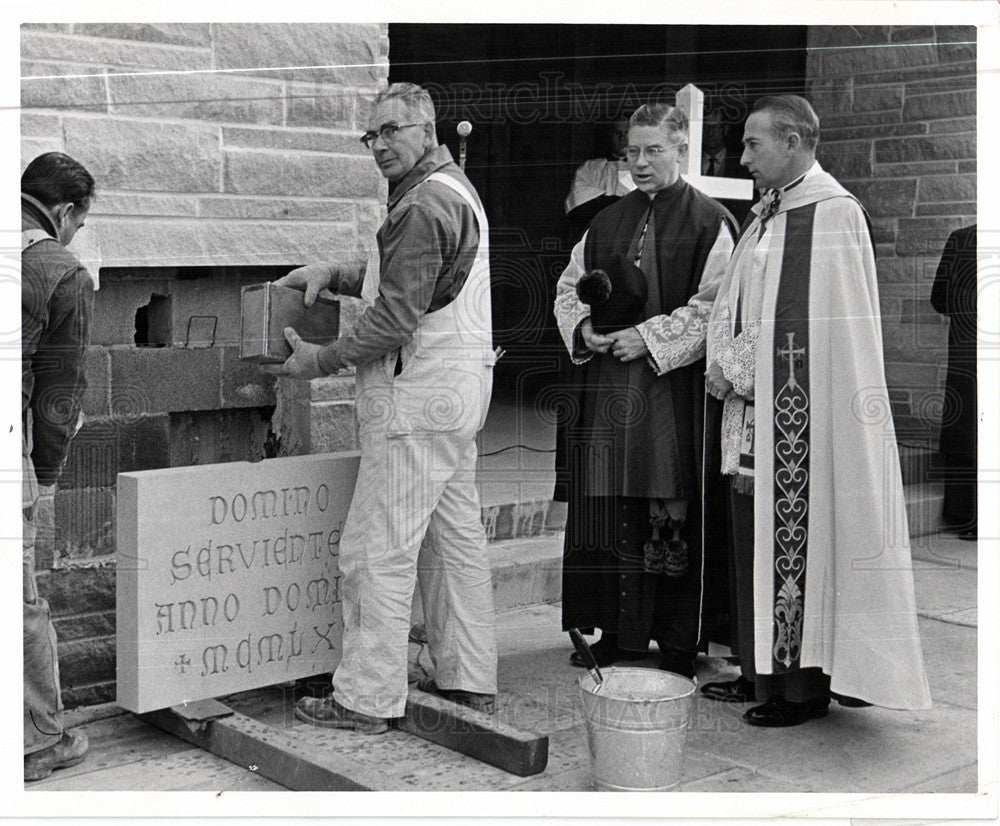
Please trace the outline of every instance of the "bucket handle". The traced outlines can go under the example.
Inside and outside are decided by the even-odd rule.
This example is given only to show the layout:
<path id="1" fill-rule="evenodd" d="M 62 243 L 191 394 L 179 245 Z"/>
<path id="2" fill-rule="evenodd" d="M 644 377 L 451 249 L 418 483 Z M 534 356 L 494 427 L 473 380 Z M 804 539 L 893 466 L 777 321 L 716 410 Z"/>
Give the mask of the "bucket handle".
<path id="1" fill-rule="evenodd" d="M 571 628 L 568 633 L 576 650 L 596 685 L 595 692 L 599 691 L 603 683 L 603 677 L 598 666 L 595 658 L 588 644 L 578 629 L 579 628 Z"/>

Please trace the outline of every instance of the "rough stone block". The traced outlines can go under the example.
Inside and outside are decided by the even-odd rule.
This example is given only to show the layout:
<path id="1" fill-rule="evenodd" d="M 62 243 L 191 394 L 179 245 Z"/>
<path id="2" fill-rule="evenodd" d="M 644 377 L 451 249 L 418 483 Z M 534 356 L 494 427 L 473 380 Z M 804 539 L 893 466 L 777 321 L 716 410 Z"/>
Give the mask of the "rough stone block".
<path id="1" fill-rule="evenodd" d="M 101 556 L 113 553 L 115 548 L 114 523 L 114 488 L 81 488 L 62 490 L 57 488 L 55 499 L 55 563 Z"/>
<path id="2" fill-rule="evenodd" d="M 938 48 L 939 59 L 942 64 L 954 64 L 975 61 L 977 56 L 977 45 L 974 32 L 971 38 L 971 42 L 963 43 L 941 43 Z"/>
<path id="3" fill-rule="evenodd" d="M 148 43 L 160 43 L 200 47 L 207 47 L 211 45 L 210 25 L 206 23 L 77 23 L 73 34 L 113 39 L 138 41 Z"/>
<path id="4" fill-rule="evenodd" d="M 238 347 L 224 347 L 222 363 L 222 405 L 226 408 L 237 408 L 274 406 L 275 402 L 275 378 L 261 369 L 256 363 L 240 361 Z"/>
<path id="5" fill-rule="evenodd" d="M 942 119 L 977 115 L 976 92 L 973 88 L 966 90 L 944 90 L 931 94 L 908 94 L 903 111 L 903 118 L 910 121 Z"/>
<path id="6" fill-rule="evenodd" d="M 901 123 L 901 111 L 888 111 L 886 112 L 848 112 L 836 115 L 829 115 L 821 121 L 821 133 L 827 128 L 834 129 L 848 128 L 861 129 L 868 127 L 880 127 L 884 130 L 892 129 L 896 125 Z M 823 142 L 821 134 L 820 147 Z"/>
<path id="7" fill-rule="evenodd" d="M 956 201 L 966 201 L 975 202 L 977 195 L 977 183 L 975 177 L 970 175 L 955 175 L 953 176 L 927 176 L 920 179 L 918 190 L 918 200 L 922 203 Z"/>
<path id="8" fill-rule="evenodd" d="M 86 606 L 88 611 L 113 611 L 115 607 L 115 591 L 116 571 L 112 566 L 99 568 L 78 568 L 49 572 L 43 572 L 38 575 L 39 592 L 49 603 L 54 617 L 79 614 L 81 606 Z"/>
<path id="9" fill-rule="evenodd" d="M 872 167 L 872 143 L 868 141 L 852 141 L 833 144 L 820 143 L 816 154 L 824 167 L 839 179 L 863 179 L 871 175 Z"/>
<path id="10" fill-rule="evenodd" d="M 155 261 L 158 266 L 205 266 L 224 262 L 231 267 L 269 266 L 290 268 L 316 262 L 331 263 L 342 253 L 353 251 L 358 244 L 354 224 L 334 224 L 304 221 L 220 221 L 161 219 L 152 218 L 142 221 L 107 218 L 88 223 L 88 231 L 95 235 L 99 243 L 104 267 L 136 267 L 136 250 L 142 250 L 142 261 Z"/>
<path id="11" fill-rule="evenodd" d="M 51 63 L 21 61 L 21 110 L 56 109 L 68 112 L 84 112 L 107 113 L 107 106 L 104 78 L 99 73 L 81 72 L 80 68 Z M 88 75 L 71 77 L 66 75 Z M 22 46 L 26 38 L 22 36 Z"/>
<path id="12" fill-rule="evenodd" d="M 878 163 L 873 166 L 872 173 L 876 178 L 890 178 L 894 179 L 919 177 L 924 175 L 945 174 L 953 174 L 959 172 L 958 163 L 954 161 L 917 161 L 915 162 L 889 163 Z"/>
<path id="13" fill-rule="evenodd" d="M 107 193 L 101 192 L 100 197 L 94 200 L 90 213 L 91 216 L 105 215 L 138 216 L 168 216 L 195 217 L 198 213 L 198 199 L 192 196 L 151 193 L 132 194 L 128 193 Z"/>
<path id="14" fill-rule="evenodd" d="M 372 153 L 360 142 L 358 134 L 354 132 L 323 130 L 249 128 L 227 127 L 222 130 L 224 147 L 247 148 L 282 149 L 320 152 L 334 154 L 355 154 L 370 158 Z"/>
<path id="15" fill-rule="evenodd" d="M 894 43 L 904 42 L 933 42 L 935 38 L 935 28 L 932 26 L 892 26 L 889 39 Z"/>
<path id="16" fill-rule="evenodd" d="M 117 119 L 66 118 L 65 122 L 66 152 L 86 166 L 93 176 L 107 189 L 195 192 L 218 191 L 222 166 L 218 127 L 200 124 L 185 124 Z"/>
<path id="17" fill-rule="evenodd" d="M 820 77 L 814 77 L 810 80 L 809 99 L 820 118 L 822 124 L 827 116 L 851 111 L 853 100 L 853 78 L 842 78 L 828 79 Z"/>
<path id="18" fill-rule="evenodd" d="M 154 416 L 142 416 L 116 421 L 119 444 L 118 454 L 120 461 L 119 472 L 127 472 L 167 467 L 170 463 L 170 417 L 166 413 Z"/>
<path id="19" fill-rule="evenodd" d="M 225 152 L 225 191 L 238 194 L 259 195 L 266 194 L 345 198 L 377 197 L 380 187 L 380 174 L 370 158 L 351 156 L 330 156 L 313 153 L 275 153 L 251 151 L 230 151 Z"/>
<path id="20" fill-rule="evenodd" d="M 199 204 L 199 214 L 205 218 L 273 220 L 286 220 L 325 221 L 337 223 L 348 223 L 354 220 L 355 208 L 352 202 L 327 199 L 301 199 L 218 195 L 204 197 Z"/>
<path id="21" fill-rule="evenodd" d="M 926 123 L 928 134 L 954 134 L 976 132 L 978 124 L 976 117 L 959 117 L 932 121 Z"/>
<path id="22" fill-rule="evenodd" d="M 809 26 L 807 36 L 809 50 L 834 47 L 855 47 L 870 43 L 884 43 L 889 39 L 892 27 L 888 26 Z"/>
<path id="23" fill-rule="evenodd" d="M 827 77 L 842 75 L 849 76 L 869 72 L 906 69 L 916 67 L 932 67 L 938 64 L 937 47 L 926 43 L 900 44 L 886 47 L 884 41 L 877 41 L 866 47 L 837 49 L 826 52 L 822 55 L 823 74 Z"/>
<path id="24" fill-rule="evenodd" d="M 903 107 L 903 85 L 879 85 L 877 86 L 865 87 L 859 86 L 855 88 L 853 98 L 853 109 L 857 112 L 883 112 L 887 110 L 896 111 Z"/>
<path id="25" fill-rule="evenodd" d="M 324 84 L 298 82 L 288 84 L 287 97 L 287 126 L 322 127 L 326 129 L 357 129 L 359 136 L 363 128 L 358 125 L 358 116 L 356 112 L 356 95 L 355 91 Z"/>
<path id="26" fill-rule="evenodd" d="M 111 114 L 138 117 L 154 117 L 192 119 L 204 121 L 281 124 L 284 117 L 283 84 L 275 81 L 224 74 L 197 73 L 180 75 L 109 75 L 108 81 Z"/>
<path id="27" fill-rule="evenodd" d="M 916 217 L 929 216 L 953 216 L 960 225 L 975 223 L 977 215 L 977 202 L 959 202 L 928 204 L 918 204 L 916 210 Z"/>
<path id="28" fill-rule="evenodd" d="M 357 424 L 354 412 L 354 401 L 334 401 L 326 402 L 312 403 L 309 410 L 310 418 L 309 444 L 312 453 L 354 450 L 358 447 Z"/>
<path id="29" fill-rule="evenodd" d="M 21 59 L 72 61 L 110 67 L 114 70 L 138 71 L 145 70 L 196 70 L 213 68 L 211 50 L 207 48 L 191 48 L 138 42 L 133 40 L 118 40 L 94 38 L 85 40 L 59 34 L 22 31 L 21 44 Z"/>
<path id="30" fill-rule="evenodd" d="M 977 171 L 977 160 L 971 160 L 969 161 L 960 161 L 957 170 L 960 173 L 970 173 L 975 174 Z"/>
<path id="31" fill-rule="evenodd" d="M 904 284 L 917 282 L 920 274 L 920 263 L 912 258 L 882 257 L 877 260 L 877 273 L 880 284 L 884 282 Z"/>
<path id="32" fill-rule="evenodd" d="M 945 135 L 879 140 L 875 140 L 875 158 L 877 163 L 888 163 L 922 161 L 967 159 L 976 157 L 976 136 L 974 132 L 966 135 Z"/>
<path id="33" fill-rule="evenodd" d="M 126 416 L 151 413 L 198 410 L 217 410 L 221 405 L 221 349 L 190 349 L 166 347 L 151 348 L 115 349 L 111 351 L 111 370 L 112 380 L 111 403 L 113 414 Z"/>
<path id="34" fill-rule="evenodd" d="M 264 446 L 269 425 L 265 412 L 270 413 L 266 407 L 264 412 L 254 409 L 174 414 L 171 418 L 170 467 L 213 464 L 223 462 L 256 461 L 264 458 Z"/>
<path id="35" fill-rule="evenodd" d="M 120 464 L 118 433 L 114 423 L 106 419 L 94 421 L 86 421 L 71 443 L 65 466 L 59 481 L 59 486 L 63 491 L 75 488 L 105 488 L 113 486 Z"/>
<path id="36" fill-rule="evenodd" d="M 821 147 L 826 143 L 838 143 L 842 141 L 892 137 L 900 137 L 925 134 L 929 132 L 929 125 L 923 122 L 917 123 L 898 123 L 869 126 L 850 126 L 834 128 L 827 128 L 826 124 L 821 122 Z"/>
<path id="37" fill-rule="evenodd" d="M 911 219 L 900 219 L 896 245 L 896 253 L 902 256 L 928 254 L 935 254 L 940 255 L 948 236 L 959 224 L 954 219 L 944 218 L 915 218 Z"/>
<path id="38" fill-rule="evenodd" d="M 25 167 L 35 158 L 44 153 L 56 151 L 63 151 L 62 138 L 56 137 L 51 138 L 22 138 L 20 144 L 20 153 L 21 169 Z"/>
<path id="39" fill-rule="evenodd" d="M 51 32 L 60 33 L 69 33 L 71 29 L 71 25 L 67 23 L 22 23 L 20 27 L 24 30 L 30 30 Z"/>
<path id="40" fill-rule="evenodd" d="M 936 357 L 933 361 L 912 359 L 903 360 L 887 360 L 885 364 L 887 384 L 897 393 L 907 392 L 911 394 L 922 392 L 937 392 L 941 386 L 941 375 L 942 365 Z"/>
<path id="41" fill-rule="evenodd" d="M 921 93 L 929 90 L 937 84 L 947 84 L 964 83 L 968 86 L 975 86 L 976 65 L 974 61 L 969 62 L 939 63 L 934 65 L 898 68 L 881 72 L 873 72 L 863 78 L 866 83 L 897 83 L 903 80 L 907 85 L 907 94 L 914 91 Z"/>
<path id="42" fill-rule="evenodd" d="M 21 111 L 20 120 L 20 129 L 22 138 L 26 137 L 53 137 L 57 135 L 61 136 L 61 126 L 60 117 L 53 115 L 35 114 Z"/>
<path id="43" fill-rule="evenodd" d="M 59 642 L 64 643 L 76 640 L 84 640 L 96 638 L 113 636 L 115 632 L 115 613 L 108 611 L 103 612 L 87 613 L 75 616 L 58 618 L 54 623 Z M 81 608 L 89 608 L 89 606 L 81 606 Z"/>
<path id="44" fill-rule="evenodd" d="M 382 80 L 388 61 L 379 54 L 379 42 L 383 29 L 383 24 L 314 23 L 308 25 L 279 23 L 215 23 L 213 30 L 216 67 L 222 69 L 237 69 L 249 67 L 275 67 L 268 75 L 292 80 L 306 80 L 346 85 L 370 85 Z M 282 68 L 290 66 L 317 67 L 304 69 Z"/>
<path id="45" fill-rule="evenodd" d="M 860 200 L 872 216 L 889 216 L 894 217 L 911 215 L 917 192 L 917 179 L 903 180 L 843 181 L 845 187 Z"/>
<path id="46" fill-rule="evenodd" d="M 101 639 L 60 642 L 59 647 L 60 680 L 63 685 L 69 686 L 90 684 L 107 680 L 115 676 L 115 640 L 109 636 Z"/>

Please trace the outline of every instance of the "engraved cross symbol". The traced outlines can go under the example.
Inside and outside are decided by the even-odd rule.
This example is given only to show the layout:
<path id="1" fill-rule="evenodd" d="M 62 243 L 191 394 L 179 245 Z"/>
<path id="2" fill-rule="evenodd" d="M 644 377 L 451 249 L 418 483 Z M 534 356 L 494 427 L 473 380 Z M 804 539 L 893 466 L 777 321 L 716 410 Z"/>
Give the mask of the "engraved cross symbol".
<path id="1" fill-rule="evenodd" d="M 788 363 L 788 378 L 787 385 L 794 389 L 797 385 L 794 372 L 795 356 L 805 355 L 805 348 L 794 348 L 794 332 L 788 332 L 786 335 L 788 343 L 785 349 L 778 348 L 777 354 L 782 358 L 786 359 Z"/>
<path id="2" fill-rule="evenodd" d="M 178 658 L 175 662 L 174 665 L 179 668 L 181 674 L 186 673 L 186 667 L 190 667 L 191 663 L 188 657 L 182 654 Z"/>

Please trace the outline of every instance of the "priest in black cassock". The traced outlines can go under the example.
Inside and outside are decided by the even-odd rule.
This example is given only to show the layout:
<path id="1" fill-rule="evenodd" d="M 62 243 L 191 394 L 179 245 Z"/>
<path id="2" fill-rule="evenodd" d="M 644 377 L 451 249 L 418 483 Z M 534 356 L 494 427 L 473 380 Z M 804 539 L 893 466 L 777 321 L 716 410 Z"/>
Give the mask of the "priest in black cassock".
<path id="1" fill-rule="evenodd" d="M 581 364 L 568 435 L 568 513 L 563 565 L 563 628 L 602 629 L 601 639 L 593 646 L 599 665 L 645 656 L 651 640 L 658 642 L 662 668 L 692 677 L 698 644 L 706 638 L 702 624 L 707 563 L 702 548 L 702 517 L 704 360 L 707 319 L 734 244 L 735 222 L 720 204 L 688 185 L 678 173 L 687 151 L 688 122 L 683 112 L 666 104 L 652 103 L 642 106 L 630 117 L 626 157 L 636 189 L 596 215 L 559 280 L 553 314 L 574 363 Z M 644 300 L 633 318 L 617 316 L 607 308 L 633 289 L 637 277 Z M 604 305 L 608 290 L 577 293 L 579 281 L 592 281 L 599 269 L 611 295 Z"/>

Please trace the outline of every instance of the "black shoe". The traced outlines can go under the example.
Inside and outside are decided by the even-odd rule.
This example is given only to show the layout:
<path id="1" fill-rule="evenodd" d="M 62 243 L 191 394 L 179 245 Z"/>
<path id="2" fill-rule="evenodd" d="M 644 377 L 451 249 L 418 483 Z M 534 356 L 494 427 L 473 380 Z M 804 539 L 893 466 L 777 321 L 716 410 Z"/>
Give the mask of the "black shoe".
<path id="1" fill-rule="evenodd" d="M 86 755 L 89 745 L 87 735 L 81 731 L 64 731 L 61 739 L 51 746 L 24 756 L 24 780 L 30 782 L 41 780 L 46 778 L 52 774 L 53 770 L 74 766 L 83 761 Z"/>
<path id="2" fill-rule="evenodd" d="M 743 715 L 747 723 L 754 726 L 767 727 L 787 727 L 799 725 L 813 719 L 825 717 L 828 713 L 829 699 L 824 697 L 809 701 L 800 703 L 793 702 L 778 698 L 773 698 L 761 705 L 750 709 Z"/>
<path id="3" fill-rule="evenodd" d="M 727 703 L 745 703 L 756 700 L 755 689 L 755 684 L 741 675 L 734 680 L 708 683 L 701 687 L 700 692 L 709 699 Z"/>
<path id="4" fill-rule="evenodd" d="M 842 707 L 853 708 L 871 707 L 873 704 L 869 702 L 861 700 L 861 699 L 831 692 L 830 696 L 839 703 Z"/>
<path id="5" fill-rule="evenodd" d="M 388 720 L 353 711 L 339 704 L 331 695 L 324 698 L 302 697 L 295 706 L 295 717 L 313 725 L 330 728 L 351 729 L 367 735 L 381 734 L 388 730 Z"/>
<path id="6" fill-rule="evenodd" d="M 669 651 L 661 653 L 658 669 L 677 674 L 689 679 L 693 679 L 695 674 L 695 655 L 682 653 L 677 651 Z"/>
<path id="7" fill-rule="evenodd" d="M 417 686 L 420 690 L 429 693 L 435 694 L 453 703 L 490 715 L 495 714 L 495 695 L 455 689 L 451 690 L 439 688 L 433 677 L 424 677 L 418 680 Z"/>

